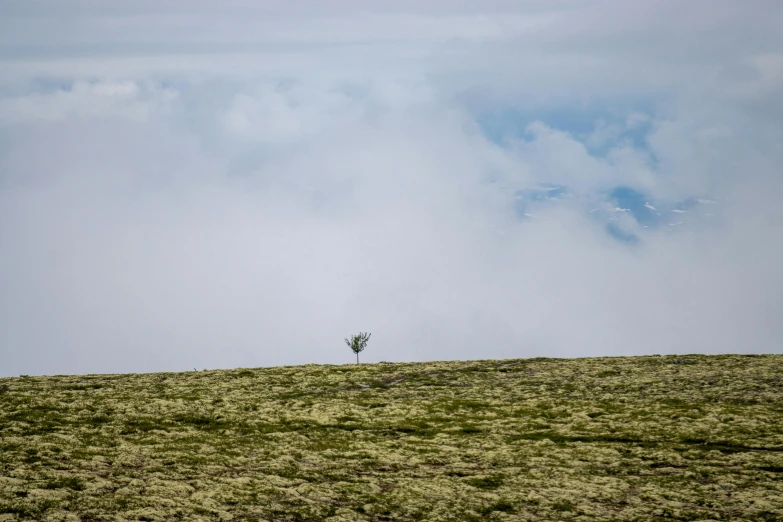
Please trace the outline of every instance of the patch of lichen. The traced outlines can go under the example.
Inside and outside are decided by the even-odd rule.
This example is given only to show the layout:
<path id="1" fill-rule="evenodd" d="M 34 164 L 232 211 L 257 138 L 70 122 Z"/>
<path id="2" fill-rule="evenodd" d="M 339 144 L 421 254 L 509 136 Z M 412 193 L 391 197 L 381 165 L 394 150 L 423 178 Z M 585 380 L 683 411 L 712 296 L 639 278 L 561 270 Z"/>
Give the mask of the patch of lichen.
<path id="1" fill-rule="evenodd" d="M 686 356 L 450 362 L 291 367 L 159 374 L 32 377 L 0 379 L 0 520 L 631 520 L 783 520 L 783 356 Z"/>

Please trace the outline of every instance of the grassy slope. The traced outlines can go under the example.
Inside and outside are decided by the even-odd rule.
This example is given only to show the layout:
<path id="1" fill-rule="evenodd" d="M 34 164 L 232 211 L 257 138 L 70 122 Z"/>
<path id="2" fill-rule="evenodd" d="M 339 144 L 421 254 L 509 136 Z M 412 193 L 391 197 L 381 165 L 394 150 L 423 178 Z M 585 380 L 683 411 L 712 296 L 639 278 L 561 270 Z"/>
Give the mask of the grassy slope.
<path id="1" fill-rule="evenodd" d="M 93 520 L 632 520 L 783 520 L 783 356 L 671 356 L 566 360 L 545 359 L 334 366 L 309 366 L 159 374 L 0 378 L 0 519 Z"/>

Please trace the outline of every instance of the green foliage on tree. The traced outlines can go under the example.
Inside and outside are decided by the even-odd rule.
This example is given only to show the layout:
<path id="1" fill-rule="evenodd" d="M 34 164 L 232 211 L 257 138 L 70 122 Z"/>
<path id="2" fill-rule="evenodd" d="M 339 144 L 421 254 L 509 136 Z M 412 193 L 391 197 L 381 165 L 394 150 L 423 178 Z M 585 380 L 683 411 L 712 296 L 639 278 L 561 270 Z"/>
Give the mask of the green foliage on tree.
<path id="1" fill-rule="evenodd" d="M 357 365 L 359 362 L 359 353 L 365 349 L 368 341 L 371 335 L 370 333 L 360 333 L 345 339 L 345 343 L 350 347 L 357 357 Z"/>

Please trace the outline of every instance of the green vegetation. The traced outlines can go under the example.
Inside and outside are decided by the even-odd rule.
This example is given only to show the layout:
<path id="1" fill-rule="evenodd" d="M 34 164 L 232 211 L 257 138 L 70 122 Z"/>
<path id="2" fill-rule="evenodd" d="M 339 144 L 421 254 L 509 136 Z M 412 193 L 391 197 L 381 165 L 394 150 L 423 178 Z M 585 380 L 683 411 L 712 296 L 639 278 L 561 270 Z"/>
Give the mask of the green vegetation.
<path id="1" fill-rule="evenodd" d="M 0 520 L 248 520 L 387 520 L 617 520 L 783 520 L 783 356 L 693 355 L 562 360 L 550 359 L 290 367 L 158 374 L 33 377 L 0 379 Z"/>
<path id="2" fill-rule="evenodd" d="M 366 333 L 360 333 L 345 339 L 345 342 L 351 349 L 356 355 L 357 359 L 357 365 L 359 362 L 359 353 L 365 349 L 371 335 L 372 334 Z"/>

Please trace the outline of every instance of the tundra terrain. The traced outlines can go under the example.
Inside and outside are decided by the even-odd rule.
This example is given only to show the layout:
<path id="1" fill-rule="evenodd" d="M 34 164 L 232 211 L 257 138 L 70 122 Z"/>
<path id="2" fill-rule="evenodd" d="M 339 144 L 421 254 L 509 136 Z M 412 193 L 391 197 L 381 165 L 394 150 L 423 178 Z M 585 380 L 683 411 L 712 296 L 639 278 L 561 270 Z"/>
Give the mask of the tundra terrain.
<path id="1" fill-rule="evenodd" d="M 783 520 L 783 355 L 682 355 L 572 359 L 535 359 L 331 365 L 141 374 L 0 378 L 0 520 L 147 521 L 171 520 L 272 521 L 413 521 L 527 520 L 534 521 L 732 520 L 763 521 Z"/>

